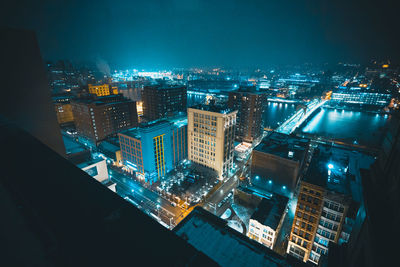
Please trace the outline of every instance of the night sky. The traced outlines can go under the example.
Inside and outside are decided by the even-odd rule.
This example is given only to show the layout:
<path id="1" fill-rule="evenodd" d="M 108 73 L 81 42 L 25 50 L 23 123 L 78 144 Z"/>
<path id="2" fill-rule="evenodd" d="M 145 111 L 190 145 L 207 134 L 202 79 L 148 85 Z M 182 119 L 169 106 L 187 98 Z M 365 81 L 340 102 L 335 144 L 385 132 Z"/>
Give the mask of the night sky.
<path id="1" fill-rule="evenodd" d="M 307 62 L 319 63 L 344 61 L 348 62 L 363 63 L 371 59 L 391 59 L 398 62 L 400 42 L 397 14 L 398 8 L 394 6 L 395 1 L 295 0 L 270 1 L 266 0 L 232 0 L 228 1 L 208 0 L 145 0 L 141 1 L 99 0 L 95 1 L 54 0 L 50 1 L 5 1 L 0 10 L 2 25 L 14 27 L 34 29 L 37 33 L 44 59 L 94 60 L 101 59 L 116 67 L 162 68 L 173 67 L 207 67 L 211 66 L 232 67 L 261 67 L 273 64 L 293 64 Z"/>

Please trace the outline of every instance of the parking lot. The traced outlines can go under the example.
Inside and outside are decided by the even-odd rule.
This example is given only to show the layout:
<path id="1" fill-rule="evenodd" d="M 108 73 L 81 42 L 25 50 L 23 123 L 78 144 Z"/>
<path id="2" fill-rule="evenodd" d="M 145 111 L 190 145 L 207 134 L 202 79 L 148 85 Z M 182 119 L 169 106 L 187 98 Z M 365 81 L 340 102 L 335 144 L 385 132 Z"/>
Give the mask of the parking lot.
<path id="1" fill-rule="evenodd" d="M 212 170 L 205 170 L 202 167 L 192 163 L 183 163 L 174 170 L 170 172 L 168 176 L 157 185 L 158 192 L 169 199 L 176 201 L 178 203 L 181 201 L 189 205 L 193 205 L 201 202 L 211 189 L 218 184 L 217 176 Z"/>

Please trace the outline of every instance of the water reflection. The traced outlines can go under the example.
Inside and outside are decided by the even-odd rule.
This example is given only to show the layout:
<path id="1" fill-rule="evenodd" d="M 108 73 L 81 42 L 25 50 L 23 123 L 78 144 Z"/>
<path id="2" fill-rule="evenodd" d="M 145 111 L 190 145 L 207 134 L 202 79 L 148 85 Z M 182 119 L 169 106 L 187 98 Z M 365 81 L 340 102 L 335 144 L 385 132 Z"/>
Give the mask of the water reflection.
<path id="1" fill-rule="evenodd" d="M 358 143 L 366 145 L 370 144 L 373 145 L 380 145 L 383 135 L 383 128 L 390 119 L 390 116 L 364 112 L 343 110 L 339 111 L 335 109 L 329 109 L 323 108 L 301 129 L 302 132 L 320 135 L 325 137 L 339 139 L 349 142 L 354 142 L 356 139 Z"/>

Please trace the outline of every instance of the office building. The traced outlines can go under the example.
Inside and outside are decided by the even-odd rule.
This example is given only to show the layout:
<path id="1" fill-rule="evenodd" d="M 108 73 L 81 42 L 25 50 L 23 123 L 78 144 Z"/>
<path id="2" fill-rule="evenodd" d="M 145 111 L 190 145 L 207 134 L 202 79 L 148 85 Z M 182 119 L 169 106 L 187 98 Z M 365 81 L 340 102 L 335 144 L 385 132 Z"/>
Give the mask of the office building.
<path id="1" fill-rule="evenodd" d="M 91 96 L 89 97 L 76 99 L 72 101 L 72 108 L 77 131 L 80 136 L 87 139 L 91 143 L 97 145 L 99 141 L 101 141 L 110 136 L 116 135 L 119 132 L 126 129 L 137 126 L 138 122 L 136 108 L 136 103 L 130 100 L 123 98 L 122 95 L 111 95 L 109 96 L 97 97 Z"/>
<path id="2" fill-rule="evenodd" d="M 251 182 L 253 185 L 269 191 L 278 193 L 290 197 L 296 187 L 300 173 L 305 163 L 309 145 L 309 139 L 301 138 L 276 132 L 273 132 L 262 140 L 260 144 L 255 147 L 252 152 L 251 165 Z"/>
<path id="3" fill-rule="evenodd" d="M 390 93 L 385 93 L 373 91 L 357 90 L 338 90 L 340 91 L 333 92 L 331 96 L 331 104 L 353 104 L 362 105 L 381 106 L 385 106 L 389 104 L 392 97 Z"/>
<path id="4" fill-rule="evenodd" d="M 113 87 L 109 87 L 111 86 L 107 84 L 102 84 L 98 85 L 88 84 L 88 87 L 89 93 L 94 94 L 97 96 L 106 96 L 114 94 L 118 94 L 118 88 L 114 86 Z"/>
<path id="5" fill-rule="evenodd" d="M 167 120 L 157 120 L 143 124 L 139 127 L 127 130 L 119 134 L 119 139 L 122 155 L 122 163 L 126 166 L 139 178 L 150 184 L 158 181 L 166 175 L 174 166 L 187 157 L 187 119 L 184 117 L 178 117 Z"/>
<path id="6" fill-rule="evenodd" d="M 237 110 L 234 110 L 213 104 L 207 105 L 198 105 L 188 108 L 188 159 L 199 164 L 215 170 L 218 174 L 218 178 L 221 179 L 228 176 L 233 166 L 234 142 L 234 134 L 236 122 L 236 118 Z"/>
<path id="7" fill-rule="evenodd" d="M 143 110 L 143 117 L 148 121 L 150 121 L 162 118 L 174 116 L 180 113 L 185 113 L 187 106 L 187 91 L 186 86 L 180 85 L 176 85 L 164 83 L 146 86 L 145 85 L 142 92 Z"/>
<path id="8" fill-rule="evenodd" d="M 364 166 L 367 167 L 373 162 L 373 157 L 364 155 L 358 152 L 321 145 L 316 149 L 309 167 L 300 185 L 297 205 L 287 250 L 288 253 L 306 262 L 309 261 L 315 264 L 318 264 L 320 257 L 328 252 L 328 246 L 330 242 L 337 243 L 341 237 L 343 227 L 352 199 L 353 192 L 356 185 L 352 182 L 352 178 L 360 175 L 359 168 Z"/>
<path id="9" fill-rule="evenodd" d="M 65 125 L 73 124 L 74 120 L 71 103 L 70 105 L 71 96 L 54 96 L 52 97 L 54 105 L 58 123 L 62 126 Z"/>
<path id="10" fill-rule="evenodd" d="M 237 117 L 237 126 L 235 135 L 237 140 L 241 142 L 250 142 L 250 143 L 259 138 L 262 137 L 264 126 L 263 119 L 263 115 L 267 101 L 267 97 L 265 93 L 257 92 L 254 87 L 247 88 L 243 87 L 237 91 L 229 92 L 229 96 L 228 105 L 230 108 L 238 110 Z"/>
<path id="11" fill-rule="evenodd" d="M 273 250 L 276 238 L 281 228 L 284 219 L 286 214 L 286 210 L 289 198 L 277 194 L 273 194 L 272 198 L 263 198 L 252 215 L 249 222 L 249 228 L 247 234 L 249 238 L 253 239 L 267 247 Z"/>

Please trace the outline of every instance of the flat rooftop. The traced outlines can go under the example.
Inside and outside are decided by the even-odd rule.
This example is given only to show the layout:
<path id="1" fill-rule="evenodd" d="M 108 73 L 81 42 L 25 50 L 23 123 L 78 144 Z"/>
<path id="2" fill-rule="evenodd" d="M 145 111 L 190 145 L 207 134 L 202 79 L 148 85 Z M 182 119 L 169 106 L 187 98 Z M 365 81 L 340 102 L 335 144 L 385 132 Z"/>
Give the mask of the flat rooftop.
<path id="1" fill-rule="evenodd" d="M 278 254 L 268 248 L 227 226 L 227 222 L 205 210 L 197 206 L 179 225 L 175 227 L 173 231 L 194 247 L 207 255 L 221 266 L 299 266 L 300 262 L 296 261 L 293 263 L 289 259 Z"/>
<path id="2" fill-rule="evenodd" d="M 66 151 L 66 154 L 72 154 L 79 153 L 79 152 L 87 150 L 86 148 L 77 142 L 72 138 L 64 134 L 62 134 L 62 137 Z"/>
<path id="3" fill-rule="evenodd" d="M 188 108 L 194 109 L 206 111 L 219 113 L 224 114 L 228 114 L 233 112 L 236 111 L 236 110 L 228 108 L 229 107 L 221 105 L 213 104 L 206 105 L 204 104 L 199 104 L 195 105 Z"/>
<path id="4" fill-rule="evenodd" d="M 101 158 L 95 158 L 97 159 L 93 159 L 89 161 L 86 161 L 76 165 L 77 167 L 81 169 L 94 164 L 98 163 L 102 161 L 105 161 L 105 159 Z"/>
<path id="5" fill-rule="evenodd" d="M 319 145 L 315 150 L 311 162 L 303 179 L 303 181 L 323 187 L 330 191 L 347 195 L 351 195 L 350 176 L 358 176 L 360 168 L 368 168 L 375 159 L 371 156 L 366 155 L 360 152 L 354 151 L 347 149 L 334 147 L 327 145 Z"/>
<path id="6" fill-rule="evenodd" d="M 286 197 L 275 193 L 271 199 L 263 198 L 252 215 L 251 219 L 255 220 L 264 225 L 276 230 L 283 215 L 284 215 L 287 204 L 289 199 Z"/>
<path id="7" fill-rule="evenodd" d="M 309 139 L 292 136 L 276 132 L 273 132 L 262 140 L 260 144 L 255 147 L 254 150 L 265 153 L 272 154 L 279 157 L 291 160 L 297 161 L 301 161 L 304 157 L 309 145 Z"/>

